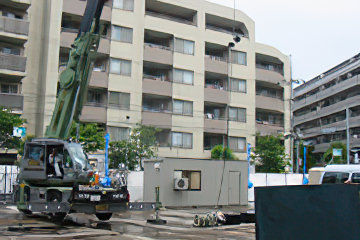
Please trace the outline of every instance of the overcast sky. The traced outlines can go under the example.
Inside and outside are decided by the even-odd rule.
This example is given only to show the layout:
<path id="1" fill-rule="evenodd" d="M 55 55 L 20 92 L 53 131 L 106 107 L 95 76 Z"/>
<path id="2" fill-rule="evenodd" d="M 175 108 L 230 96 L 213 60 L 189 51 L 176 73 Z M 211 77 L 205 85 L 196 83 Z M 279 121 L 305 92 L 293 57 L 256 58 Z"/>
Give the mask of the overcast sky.
<path id="1" fill-rule="evenodd" d="M 235 0 L 237 9 L 242 11 L 255 21 L 255 37 L 257 42 L 267 44 L 277 48 L 283 53 L 287 55 L 292 54 L 293 79 L 303 79 L 307 81 L 347 59 L 352 57 L 360 52 L 360 13 L 359 15 L 360 4 L 360 0 Z M 230 7 L 234 7 L 234 0 L 209 0 L 209 1 L 225 5 Z"/>

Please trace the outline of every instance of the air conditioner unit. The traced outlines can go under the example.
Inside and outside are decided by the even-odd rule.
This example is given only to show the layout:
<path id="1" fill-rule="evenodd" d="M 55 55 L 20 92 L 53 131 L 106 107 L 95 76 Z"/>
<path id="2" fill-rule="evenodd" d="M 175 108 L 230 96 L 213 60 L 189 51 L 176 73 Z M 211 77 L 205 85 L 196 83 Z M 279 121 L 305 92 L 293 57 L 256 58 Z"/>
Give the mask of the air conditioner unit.
<path id="1" fill-rule="evenodd" d="M 174 180 L 174 190 L 187 190 L 189 186 L 188 182 L 188 178 L 177 178 L 175 179 Z"/>

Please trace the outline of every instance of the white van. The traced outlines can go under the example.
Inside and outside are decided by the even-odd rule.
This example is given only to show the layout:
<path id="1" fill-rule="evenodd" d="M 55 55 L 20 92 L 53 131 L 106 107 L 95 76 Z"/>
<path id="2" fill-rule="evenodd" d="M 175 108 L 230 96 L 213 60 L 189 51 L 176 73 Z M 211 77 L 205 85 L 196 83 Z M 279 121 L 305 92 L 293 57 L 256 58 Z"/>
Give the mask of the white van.
<path id="1" fill-rule="evenodd" d="M 350 179 L 352 184 L 353 183 L 360 183 L 360 165 L 337 165 L 333 164 L 335 165 L 329 165 L 325 167 L 325 170 L 322 175 L 319 183 L 322 184 L 341 184 Z"/>

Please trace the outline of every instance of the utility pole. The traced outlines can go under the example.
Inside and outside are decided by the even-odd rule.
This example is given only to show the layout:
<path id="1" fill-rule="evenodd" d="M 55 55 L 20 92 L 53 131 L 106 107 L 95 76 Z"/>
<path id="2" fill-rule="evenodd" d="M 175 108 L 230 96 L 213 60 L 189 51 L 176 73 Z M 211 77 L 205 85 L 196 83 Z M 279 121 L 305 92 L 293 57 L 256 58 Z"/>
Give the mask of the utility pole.
<path id="1" fill-rule="evenodd" d="M 296 139 L 297 145 L 297 152 L 296 156 L 297 154 L 296 165 L 296 173 L 299 173 L 299 147 L 300 149 L 299 139 Z"/>
<path id="2" fill-rule="evenodd" d="M 350 164 L 350 140 L 349 125 L 349 108 L 346 108 L 346 125 L 347 141 L 347 164 Z"/>
<path id="3" fill-rule="evenodd" d="M 290 108 L 290 128 L 292 133 L 294 132 L 293 119 L 292 105 L 293 97 L 293 87 L 292 70 L 292 56 L 290 53 L 290 85 L 291 89 L 290 104 L 289 102 Z M 293 150 L 294 146 L 294 138 L 293 134 L 291 134 L 290 139 L 290 151 L 291 165 L 290 172 L 293 172 L 294 156 Z M 296 161 L 297 162 L 298 160 L 298 155 Z"/>

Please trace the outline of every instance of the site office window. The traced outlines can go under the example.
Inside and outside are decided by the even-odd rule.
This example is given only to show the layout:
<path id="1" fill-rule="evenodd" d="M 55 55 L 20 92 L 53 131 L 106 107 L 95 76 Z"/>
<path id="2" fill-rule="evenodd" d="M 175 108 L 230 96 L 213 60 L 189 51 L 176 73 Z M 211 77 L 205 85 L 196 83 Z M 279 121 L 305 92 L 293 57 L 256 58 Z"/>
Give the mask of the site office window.
<path id="1" fill-rule="evenodd" d="M 182 190 L 185 191 L 201 191 L 201 171 L 195 170 L 174 170 L 174 179 L 184 178 L 188 178 L 189 186 L 190 187 L 186 190 Z"/>

